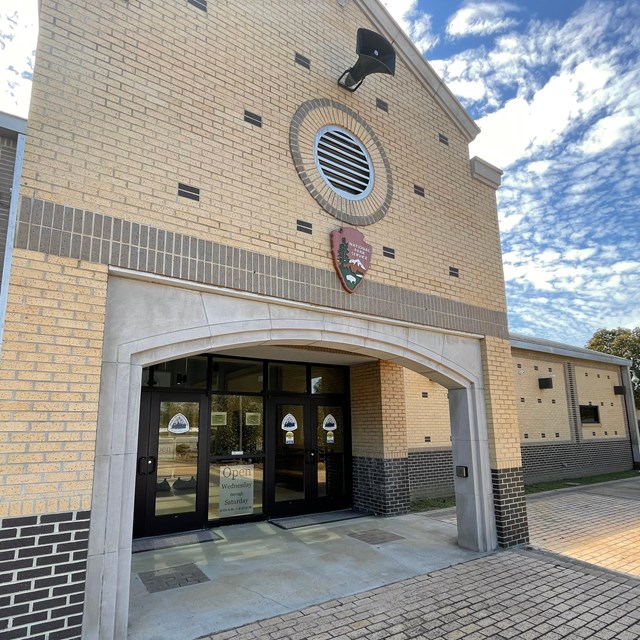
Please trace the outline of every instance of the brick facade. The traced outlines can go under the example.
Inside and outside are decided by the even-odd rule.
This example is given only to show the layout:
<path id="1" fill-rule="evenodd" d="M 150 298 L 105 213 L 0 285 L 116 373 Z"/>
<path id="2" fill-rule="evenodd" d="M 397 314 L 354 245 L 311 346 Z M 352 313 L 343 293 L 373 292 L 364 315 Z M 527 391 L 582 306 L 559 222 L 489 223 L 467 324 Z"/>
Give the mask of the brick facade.
<path id="1" fill-rule="evenodd" d="M 390 459 L 355 457 L 353 459 L 353 508 L 365 511 L 381 516 L 391 516 L 409 513 L 410 501 L 410 494 L 408 464 L 408 460 L 403 458 Z"/>
<path id="2" fill-rule="evenodd" d="M 0 520 L 0 637 L 4 640 L 46 638 L 56 640 L 80 638 L 84 597 L 89 526 L 89 511 L 48 514 Z"/>
<path id="3" fill-rule="evenodd" d="M 528 543 L 529 541 L 526 505 L 524 491 L 522 468 L 512 468 L 510 469 L 492 469 L 492 477 L 496 526 L 499 546 L 505 548 Z"/>

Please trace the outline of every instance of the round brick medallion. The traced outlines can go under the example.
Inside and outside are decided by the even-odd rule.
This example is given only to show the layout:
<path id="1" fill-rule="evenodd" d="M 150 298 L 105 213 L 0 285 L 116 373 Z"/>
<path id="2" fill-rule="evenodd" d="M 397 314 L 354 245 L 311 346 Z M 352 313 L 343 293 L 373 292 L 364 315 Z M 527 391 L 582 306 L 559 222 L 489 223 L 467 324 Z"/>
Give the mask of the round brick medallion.
<path id="1" fill-rule="evenodd" d="M 314 99 L 302 104 L 295 113 L 291 123 L 289 139 L 291 153 L 297 172 L 306 188 L 322 208 L 339 220 L 352 225 L 369 225 L 382 219 L 386 214 L 390 205 L 393 193 L 392 177 L 389 161 L 378 137 L 364 119 L 347 106 L 330 99 Z M 332 128 L 336 128 L 349 134 L 366 151 L 371 169 L 370 181 L 364 197 L 354 198 L 340 189 L 336 189 L 335 182 L 327 179 L 327 173 L 318 162 L 317 148 L 318 134 Z"/>

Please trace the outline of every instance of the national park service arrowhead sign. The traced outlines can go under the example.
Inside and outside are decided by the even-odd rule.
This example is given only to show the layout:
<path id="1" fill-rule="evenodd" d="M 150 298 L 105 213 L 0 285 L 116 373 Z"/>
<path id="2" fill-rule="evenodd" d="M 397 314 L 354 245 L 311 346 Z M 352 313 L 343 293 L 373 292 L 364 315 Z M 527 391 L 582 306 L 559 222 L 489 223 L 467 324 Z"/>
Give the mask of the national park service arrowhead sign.
<path id="1" fill-rule="evenodd" d="M 344 288 L 348 293 L 352 293 L 362 281 L 370 266 L 372 253 L 372 246 L 365 242 L 363 234 L 359 230 L 352 228 L 343 228 L 331 232 L 331 246 L 334 265 Z"/>

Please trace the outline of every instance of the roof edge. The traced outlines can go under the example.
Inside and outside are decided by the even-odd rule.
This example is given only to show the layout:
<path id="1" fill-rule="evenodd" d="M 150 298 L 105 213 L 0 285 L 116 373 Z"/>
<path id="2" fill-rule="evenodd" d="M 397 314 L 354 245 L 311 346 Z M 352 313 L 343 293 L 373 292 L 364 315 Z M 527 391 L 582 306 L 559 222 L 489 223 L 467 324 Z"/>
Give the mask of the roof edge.
<path id="1" fill-rule="evenodd" d="M 27 119 L 0 111 L 0 128 L 15 132 L 19 134 L 26 134 L 27 128 Z"/>
<path id="2" fill-rule="evenodd" d="M 471 176 L 486 185 L 496 190 L 500 187 L 502 176 L 504 172 L 500 169 L 477 156 L 470 159 Z"/>
<path id="3" fill-rule="evenodd" d="M 601 362 L 629 367 L 632 365 L 631 361 L 620 357 L 576 346 L 564 344 L 524 335 L 509 332 L 511 347 L 526 350 L 539 352 L 585 360 Z"/>
<path id="4" fill-rule="evenodd" d="M 480 133 L 480 129 L 458 100 L 437 74 L 425 58 L 382 4 L 377 0 L 353 0 L 367 15 L 393 44 L 396 49 L 415 72 L 418 78 L 440 105 L 450 116 L 470 143 Z"/>

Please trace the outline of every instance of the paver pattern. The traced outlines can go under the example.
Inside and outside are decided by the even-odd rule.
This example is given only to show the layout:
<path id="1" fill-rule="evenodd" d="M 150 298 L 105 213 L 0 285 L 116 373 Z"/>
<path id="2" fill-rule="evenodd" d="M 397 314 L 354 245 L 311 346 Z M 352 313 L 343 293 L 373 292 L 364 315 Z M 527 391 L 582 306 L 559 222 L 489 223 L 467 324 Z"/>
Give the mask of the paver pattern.
<path id="1" fill-rule="evenodd" d="M 640 478 L 586 489 L 545 494 L 528 499 L 528 510 L 534 548 L 509 550 L 401 581 L 376 589 L 215 634 L 204 636 L 205 640 L 266 640 L 331 640 L 335 638 L 378 640 L 406 640 L 413 638 L 448 640 L 480 640 L 493 639 L 552 640 L 590 638 L 600 640 L 639 640 L 640 631 Z"/>
<path id="2" fill-rule="evenodd" d="M 568 491 L 540 494 L 528 497 L 527 504 L 531 541 L 534 546 L 617 571 L 640 577 L 640 479 L 635 479 Z"/>
<path id="3" fill-rule="evenodd" d="M 531 639 L 591 638 L 601 640 L 637 640 L 640 636 L 640 580 L 589 568 L 544 552 L 520 550 L 503 552 L 363 593 L 205 637 L 210 640 L 244 639 L 331 640 L 335 638 L 378 640 L 404 640 L 415 638 L 446 640 Z"/>

